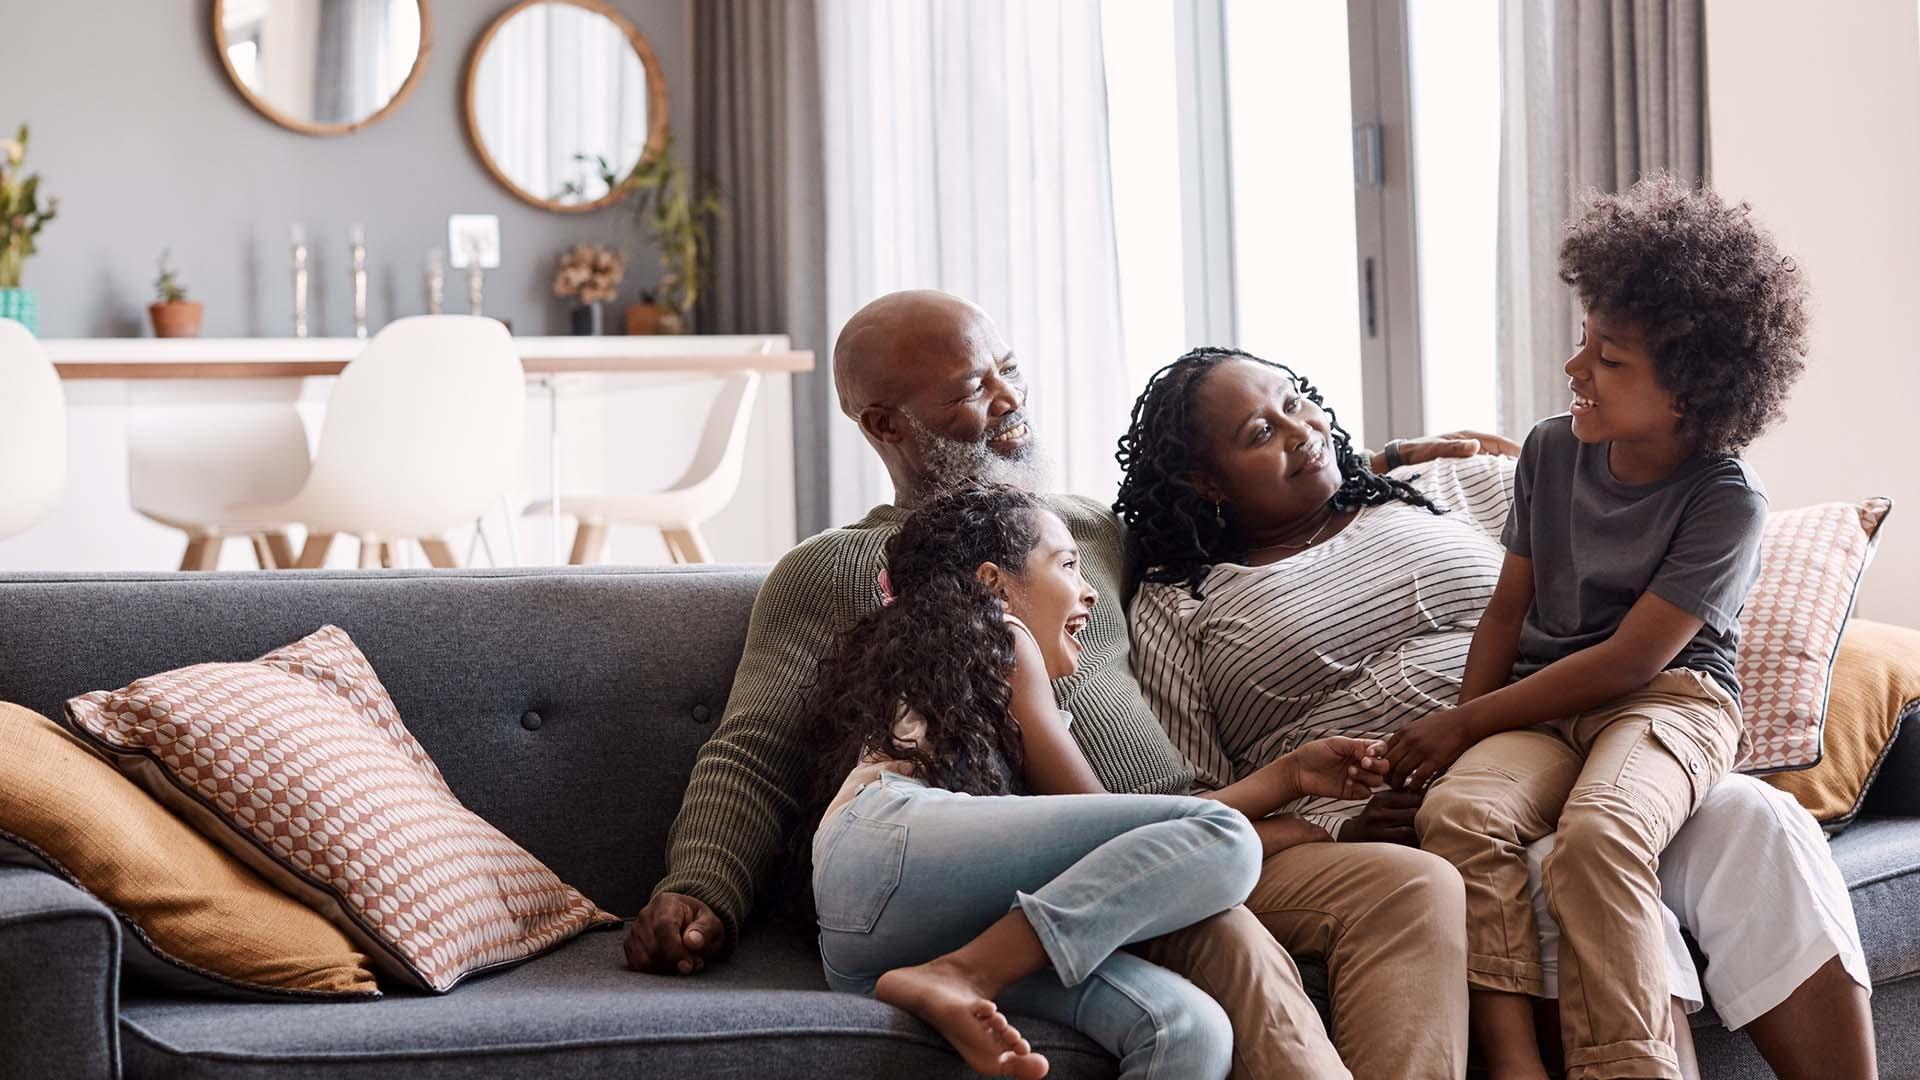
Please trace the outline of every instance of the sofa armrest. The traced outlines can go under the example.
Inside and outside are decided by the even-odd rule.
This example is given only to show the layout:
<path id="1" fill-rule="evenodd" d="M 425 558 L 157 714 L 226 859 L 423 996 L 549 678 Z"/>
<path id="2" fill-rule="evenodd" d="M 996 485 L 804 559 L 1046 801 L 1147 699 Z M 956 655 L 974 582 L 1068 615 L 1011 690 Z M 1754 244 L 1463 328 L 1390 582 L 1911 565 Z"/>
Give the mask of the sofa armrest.
<path id="1" fill-rule="evenodd" d="M 119 1076 L 118 999 L 121 930 L 112 911 L 82 890 L 49 873 L 20 866 L 0 865 L 0 1077 L 56 1076 L 108 1080 Z"/>

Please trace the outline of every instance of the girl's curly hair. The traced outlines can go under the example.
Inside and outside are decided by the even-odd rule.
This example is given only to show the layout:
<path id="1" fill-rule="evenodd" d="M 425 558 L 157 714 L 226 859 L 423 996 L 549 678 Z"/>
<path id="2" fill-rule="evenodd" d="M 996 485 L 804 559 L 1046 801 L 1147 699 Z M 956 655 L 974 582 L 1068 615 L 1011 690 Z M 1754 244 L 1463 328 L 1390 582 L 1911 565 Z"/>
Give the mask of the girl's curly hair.
<path id="1" fill-rule="evenodd" d="M 987 561 L 1018 577 L 1039 538 L 1038 514 L 1050 512 L 1037 497 L 1006 485 L 976 485 L 939 495 L 914 513 L 886 546 L 886 574 L 894 600 L 854 621 L 820 662 L 803 710 L 807 744 L 818 750 L 804 823 L 789 845 L 787 893 L 790 900 L 810 899 L 811 843 L 819 816 L 857 762 L 872 751 L 913 765 L 915 774 L 930 786 L 977 795 L 1007 794 L 1024 771 L 1023 742 L 1010 709 L 1014 642 L 998 600 L 975 575 Z M 914 747 L 894 738 L 894 724 L 910 710 L 926 720 L 926 738 Z"/>
<path id="2" fill-rule="evenodd" d="M 1747 203 L 1729 205 L 1717 195 L 1660 172 L 1644 178 L 1623 194 L 1588 193 L 1577 216 L 1570 222 L 1559 253 L 1559 273 L 1586 309 L 1633 323 L 1642 331 L 1660 385 L 1672 394 L 1680 413 L 1678 432 L 1696 453 L 1738 453 L 1778 418 L 1790 388 L 1804 370 L 1807 322 L 1805 276 L 1753 219 Z"/>
<path id="3" fill-rule="evenodd" d="M 1288 367 L 1234 348 L 1200 347 L 1189 352 L 1152 375 L 1133 406 L 1130 428 L 1120 439 L 1116 458 L 1125 471 L 1113 509 L 1128 528 L 1131 573 L 1135 580 L 1182 584 L 1200 598 L 1200 583 L 1216 563 L 1245 559 L 1249 548 L 1230 503 L 1217 508 L 1202 495 L 1189 476 L 1207 468 L 1193 411 L 1197 389 L 1207 376 L 1228 360 L 1245 360 L 1285 372 L 1305 397 L 1327 413 L 1342 482 L 1329 501 L 1335 512 L 1399 500 L 1441 514 L 1424 496 L 1403 482 L 1374 473 L 1316 387 Z"/>

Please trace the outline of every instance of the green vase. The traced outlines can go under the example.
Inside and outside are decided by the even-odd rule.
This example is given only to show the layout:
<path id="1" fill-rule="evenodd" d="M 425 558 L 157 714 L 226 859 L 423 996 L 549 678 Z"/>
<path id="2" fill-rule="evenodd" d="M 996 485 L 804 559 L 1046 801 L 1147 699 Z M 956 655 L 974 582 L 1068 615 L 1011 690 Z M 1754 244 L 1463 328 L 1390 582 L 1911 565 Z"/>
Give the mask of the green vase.
<path id="1" fill-rule="evenodd" d="M 31 290 L 20 288 L 0 288 L 0 318 L 10 318 L 23 324 L 30 333 L 38 334 L 38 310 L 36 294 Z"/>

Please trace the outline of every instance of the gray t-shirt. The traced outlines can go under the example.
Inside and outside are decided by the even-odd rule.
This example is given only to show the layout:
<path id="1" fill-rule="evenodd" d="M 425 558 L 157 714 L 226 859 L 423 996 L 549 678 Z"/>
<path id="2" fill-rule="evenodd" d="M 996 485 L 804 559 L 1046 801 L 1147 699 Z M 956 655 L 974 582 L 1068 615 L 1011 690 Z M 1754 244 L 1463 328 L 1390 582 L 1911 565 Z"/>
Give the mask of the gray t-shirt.
<path id="1" fill-rule="evenodd" d="M 1705 621 L 1703 627 L 1668 666 L 1695 669 L 1713 677 L 1738 700 L 1739 684 L 1735 671 L 1739 613 L 1758 573 L 1767 499 L 1758 479 L 1740 458 L 1722 455 L 1696 455 L 1663 480 L 1639 486 L 1616 481 L 1608 464 L 1608 444 L 1585 445 L 1573 433 L 1569 414 L 1540 421 L 1527 436 L 1516 470 L 1513 508 L 1500 538 L 1509 552 L 1533 560 L 1534 596 L 1519 638 L 1516 679 L 1608 639 L 1643 593 L 1650 592 Z"/>

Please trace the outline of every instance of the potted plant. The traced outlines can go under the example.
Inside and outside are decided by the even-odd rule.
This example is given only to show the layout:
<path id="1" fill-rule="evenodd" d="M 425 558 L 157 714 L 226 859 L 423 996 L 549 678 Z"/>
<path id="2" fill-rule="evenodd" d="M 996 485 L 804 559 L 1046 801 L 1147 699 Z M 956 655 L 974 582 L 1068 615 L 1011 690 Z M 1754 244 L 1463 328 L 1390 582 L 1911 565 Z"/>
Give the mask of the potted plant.
<path id="1" fill-rule="evenodd" d="M 170 264 L 170 252 L 164 248 L 159 256 L 155 303 L 149 304 L 149 312 L 155 335 L 162 338 L 189 338 L 199 336 L 203 317 L 203 303 L 189 299 L 187 288 L 179 281 L 176 271 Z"/>
<path id="2" fill-rule="evenodd" d="M 25 260 L 37 251 L 35 239 L 45 224 L 55 218 L 59 200 L 50 198 L 43 209 L 38 201 L 39 174 L 22 175 L 28 144 L 28 127 L 23 123 L 14 139 L 0 139 L 0 317 L 16 319 L 31 332 L 37 331 L 37 300 L 33 292 L 20 287 Z"/>
<path id="3" fill-rule="evenodd" d="M 597 335 L 603 332 L 602 302 L 617 298 L 619 285 L 624 276 L 624 261 L 619 252 L 601 245 L 577 244 L 560 257 L 553 287 L 556 296 L 576 298 L 571 320 L 571 331 L 577 335 Z"/>
<path id="4" fill-rule="evenodd" d="M 653 289 L 642 292 L 639 302 L 626 309 L 627 333 L 683 333 L 691 330 L 693 312 L 702 294 L 711 255 L 710 223 L 723 211 L 717 187 L 706 177 L 697 182 L 674 154 L 672 140 L 668 139 L 657 156 L 636 166 L 624 180 L 615 177 L 604 158 L 596 158 L 602 178 L 611 186 L 622 184 L 637 195 L 631 206 L 634 220 L 659 247 L 662 275 Z"/>

